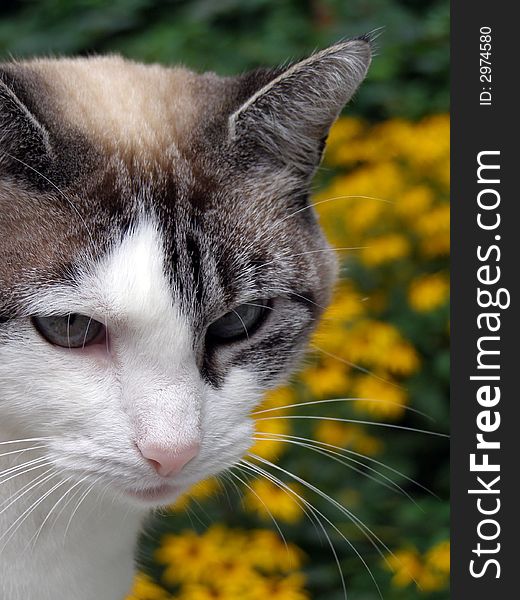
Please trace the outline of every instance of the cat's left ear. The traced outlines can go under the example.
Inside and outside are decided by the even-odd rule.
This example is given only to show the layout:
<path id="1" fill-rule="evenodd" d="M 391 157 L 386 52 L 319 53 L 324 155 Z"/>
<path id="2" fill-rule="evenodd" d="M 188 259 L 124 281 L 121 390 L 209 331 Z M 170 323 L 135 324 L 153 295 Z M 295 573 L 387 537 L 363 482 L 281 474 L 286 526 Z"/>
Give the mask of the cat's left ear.
<path id="1" fill-rule="evenodd" d="M 370 39 L 366 37 L 336 44 L 284 69 L 246 100 L 229 118 L 229 139 L 248 155 L 253 151 L 272 161 L 294 168 L 306 177 L 310 177 L 319 163 L 328 131 L 344 106 L 350 99 L 364 78 L 371 60 Z"/>
<path id="2" fill-rule="evenodd" d="M 24 83 L 22 78 L 17 76 L 17 68 L 15 64 L 0 68 L 0 175 L 5 169 L 11 174 L 45 169 L 49 163 L 53 154 L 48 131 L 38 120 L 23 100 Z"/>

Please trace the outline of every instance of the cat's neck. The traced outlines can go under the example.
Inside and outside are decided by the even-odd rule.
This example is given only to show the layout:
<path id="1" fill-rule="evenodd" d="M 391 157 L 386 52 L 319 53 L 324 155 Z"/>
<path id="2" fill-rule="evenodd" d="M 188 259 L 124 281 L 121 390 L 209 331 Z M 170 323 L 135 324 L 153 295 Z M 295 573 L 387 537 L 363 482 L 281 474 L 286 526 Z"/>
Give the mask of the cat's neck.
<path id="1" fill-rule="evenodd" d="M 120 505 L 113 498 L 103 494 L 103 488 L 94 488 L 86 495 L 89 485 L 81 484 L 65 494 L 74 484 L 59 478 L 58 474 L 42 482 L 42 475 L 49 469 L 43 467 L 14 477 L 16 470 L 0 477 L 0 575 L 3 597 L 10 600 L 100 600 L 123 600 L 130 586 L 134 567 L 133 554 L 136 540 L 146 512 Z M 0 474 L 17 464 L 11 456 L 0 457 Z M 1 446 L 0 455 L 6 452 L 6 446 Z"/>

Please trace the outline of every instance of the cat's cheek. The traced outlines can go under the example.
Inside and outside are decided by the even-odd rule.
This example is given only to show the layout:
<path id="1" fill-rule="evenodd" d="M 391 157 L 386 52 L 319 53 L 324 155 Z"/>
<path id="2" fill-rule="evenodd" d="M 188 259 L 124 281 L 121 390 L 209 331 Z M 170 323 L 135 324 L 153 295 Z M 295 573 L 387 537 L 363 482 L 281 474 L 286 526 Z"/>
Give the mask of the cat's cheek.
<path id="1" fill-rule="evenodd" d="M 215 475 L 232 467 L 238 463 L 248 452 L 253 445 L 254 425 L 253 421 L 249 418 L 237 423 L 226 431 L 222 437 L 222 441 L 218 444 L 217 448 L 213 448 L 211 453 L 207 454 L 206 464 L 201 463 L 201 467 L 208 469 L 211 475 Z"/>

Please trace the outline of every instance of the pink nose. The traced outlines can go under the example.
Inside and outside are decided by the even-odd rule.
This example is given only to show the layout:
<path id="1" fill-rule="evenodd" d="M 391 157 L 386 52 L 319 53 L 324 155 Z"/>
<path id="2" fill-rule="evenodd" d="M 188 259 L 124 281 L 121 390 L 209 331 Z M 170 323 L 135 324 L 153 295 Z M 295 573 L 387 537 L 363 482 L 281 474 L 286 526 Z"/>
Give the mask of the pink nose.
<path id="1" fill-rule="evenodd" d="M 179 473 L 186 464 L 198 454 L 200 447 L 199 443 L 193 443 L 183 447 L 171 448 L 159 445 L 161 444 L 144 441 L 136 443 L 141 453 L 161 476 L 166 477 Z"/>

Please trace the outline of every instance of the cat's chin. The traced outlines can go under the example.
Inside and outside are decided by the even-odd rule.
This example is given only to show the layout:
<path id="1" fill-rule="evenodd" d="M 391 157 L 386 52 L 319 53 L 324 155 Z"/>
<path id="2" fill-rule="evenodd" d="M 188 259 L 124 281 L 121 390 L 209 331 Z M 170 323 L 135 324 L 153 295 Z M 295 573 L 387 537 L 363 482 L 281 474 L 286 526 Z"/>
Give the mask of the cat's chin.
<path id="1" fill-rule="evenodd" d="M 183 490 L 182 488 L 168 483 L 163 484 L 158 486 L 141 489 L 129 488 L 124 489 L 125 496 L 135 504 L 151 508 L 165 505 L 173 503 L 179 496 Z"/>

